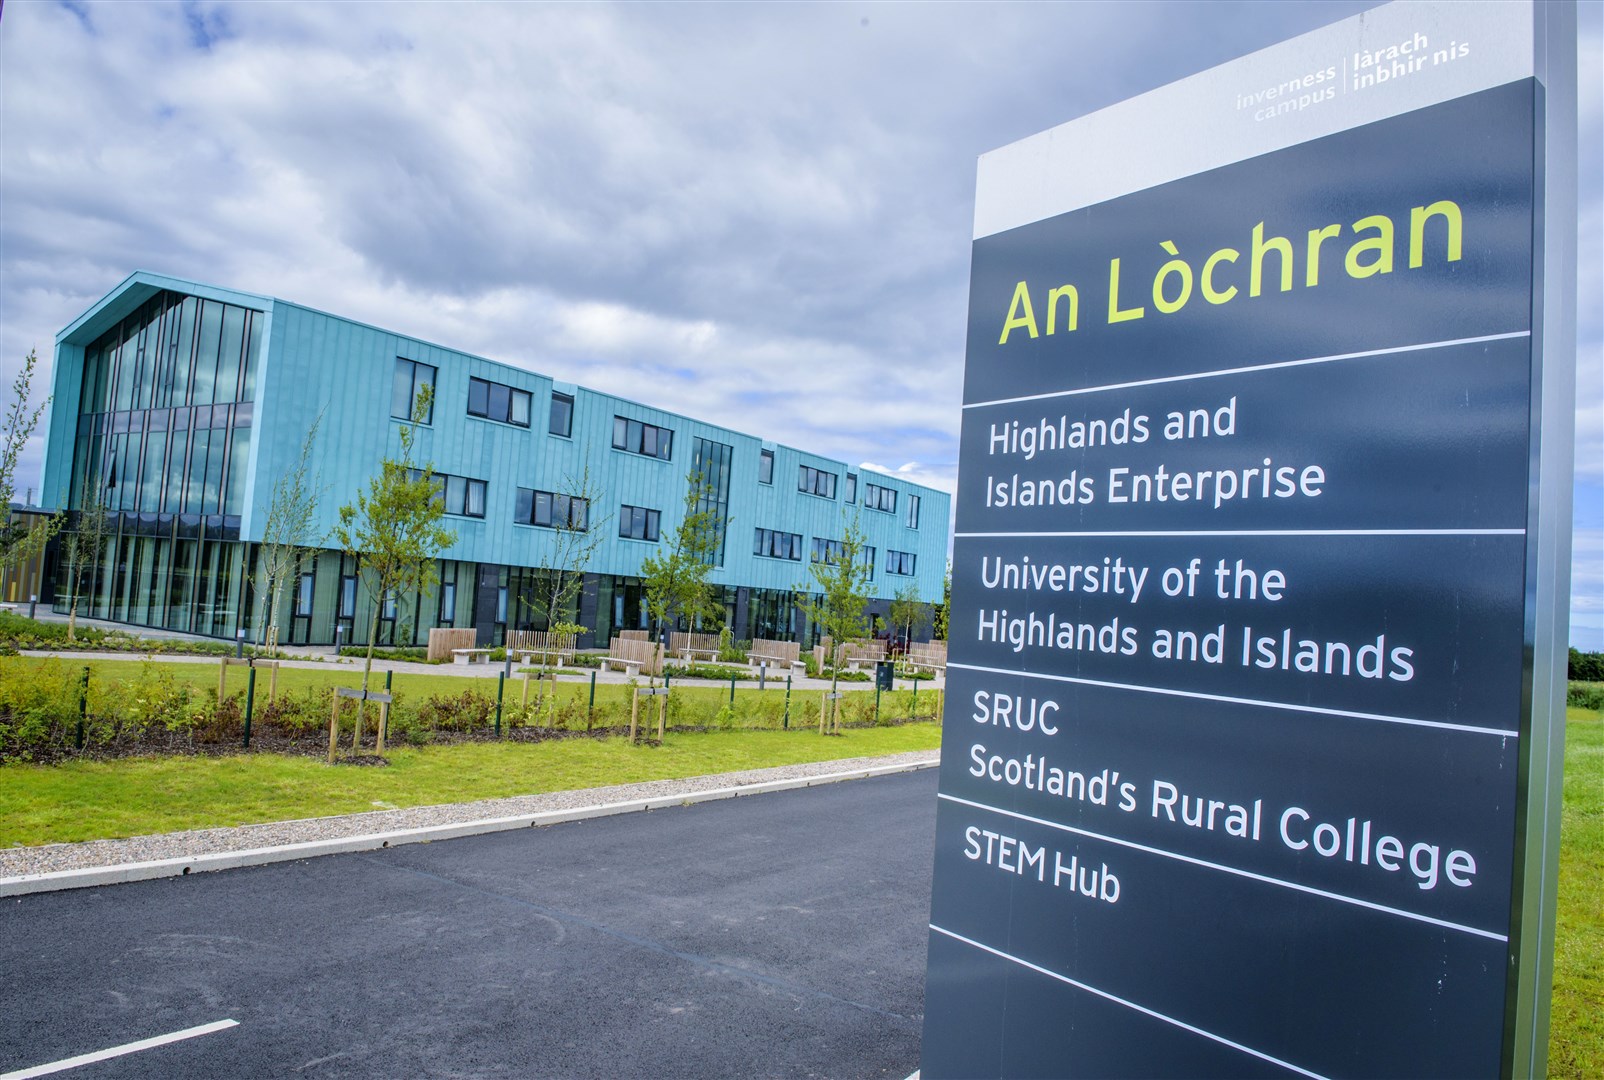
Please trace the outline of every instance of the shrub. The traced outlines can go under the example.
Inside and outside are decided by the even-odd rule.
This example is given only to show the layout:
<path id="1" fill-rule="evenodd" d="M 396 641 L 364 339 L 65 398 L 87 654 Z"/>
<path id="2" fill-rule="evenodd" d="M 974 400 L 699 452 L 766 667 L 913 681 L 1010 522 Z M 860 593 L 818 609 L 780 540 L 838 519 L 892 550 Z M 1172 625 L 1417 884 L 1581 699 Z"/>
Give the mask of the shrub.
<path id="1" fill-rule="evenodd" d="M 492 726 L 496 704 L 491 698 L 472 690 L 466 690 L 458 694 L 433 694 L 417 711 L 416 720 L 419 725 L 430 730 L 466 733 Z"/>
<path id="2" fill-rule="evenodd" d="M 1604 683 L 1570 682 L 1567 689 L 1567 706 L 1572 707 L 1604 711 Z"/>

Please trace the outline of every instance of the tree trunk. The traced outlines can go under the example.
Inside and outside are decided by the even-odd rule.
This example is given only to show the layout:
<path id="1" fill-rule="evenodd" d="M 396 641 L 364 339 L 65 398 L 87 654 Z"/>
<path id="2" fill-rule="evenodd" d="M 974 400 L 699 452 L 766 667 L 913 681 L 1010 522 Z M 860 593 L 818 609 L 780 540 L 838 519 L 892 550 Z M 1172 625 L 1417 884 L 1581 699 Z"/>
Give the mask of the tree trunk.
<path id="1" fill-rule="evenodd" d="M 75 590 L 70 610 L 67 636 L 68 642 L 76 641 L 75 634 L 76 620 L 78 601 L 78 596 Z"/>

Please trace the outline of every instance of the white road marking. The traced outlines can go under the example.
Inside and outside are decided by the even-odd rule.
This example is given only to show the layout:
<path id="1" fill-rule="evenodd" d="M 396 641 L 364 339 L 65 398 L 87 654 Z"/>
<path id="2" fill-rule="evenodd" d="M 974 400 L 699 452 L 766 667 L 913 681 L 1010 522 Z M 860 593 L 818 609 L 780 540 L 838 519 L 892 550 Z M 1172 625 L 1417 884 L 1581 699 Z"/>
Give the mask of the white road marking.
<path id="1" fill-rule="evenodd" d="M 238 1026 L 238 1022 L 232 1019 L 225 1019 L 207 1024 L 45 1064 L 7 1073 L 0 1075 L 0 1080 L 23 1080 L 47 1075 L 181 1041 Z"/>

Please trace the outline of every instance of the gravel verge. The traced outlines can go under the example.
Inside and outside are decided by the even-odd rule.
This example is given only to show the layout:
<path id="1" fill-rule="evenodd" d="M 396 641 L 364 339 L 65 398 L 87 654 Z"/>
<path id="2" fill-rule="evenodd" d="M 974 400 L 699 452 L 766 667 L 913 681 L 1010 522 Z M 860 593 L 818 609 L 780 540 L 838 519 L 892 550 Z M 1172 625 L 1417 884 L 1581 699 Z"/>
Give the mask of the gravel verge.
<path id="1" fill-rule="evenodd" d="M 0 849 L 0 879 L 35 874 L 106 867 L 250 850 L 432 826 L 449 825 L 652 798 L 683 795 L 781 780 L 806 778 L 878 766 L 910 765 L 939 762 L 939 751 L 916 751 L 893 755 L 843 759 L 711 775 L 450 804 L 142 836 L 123 839 Z"/>

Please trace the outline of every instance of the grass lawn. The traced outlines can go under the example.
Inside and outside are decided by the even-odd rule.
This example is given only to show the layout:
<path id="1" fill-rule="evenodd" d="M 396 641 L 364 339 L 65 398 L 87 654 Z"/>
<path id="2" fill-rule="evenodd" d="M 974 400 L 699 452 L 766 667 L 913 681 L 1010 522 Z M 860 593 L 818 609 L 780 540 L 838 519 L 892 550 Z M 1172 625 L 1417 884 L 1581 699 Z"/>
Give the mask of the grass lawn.
<path id="1" fill-rule="evenodd" d="M 1549 1073 L 1553 1078 L 1596 1078 L 1604 1075 L 1604 713 L 1573 708 L 1569 710 L 1565 759 L 1554 986 L 1552 1001 Z"/>
<path id="2" fill-rule="evenodd" d="M 386 750 L 389 768 L 330 767 L 313 758 L 258 754 L 210 758 L 143 758 L 104 762 L 70 762 L 54 766 L 13 765 L 0 769 L 0 846 L 67 842 L 511 796 L 934 748 L 940 746 L 940 727 L 932 722 L 894 727 L 855 729 L 829 739 L 807 730 L 670 734 L 662 747 L 632 746 L 624 739 L 564 739 L 538 743 L 475 744 Z"/>

